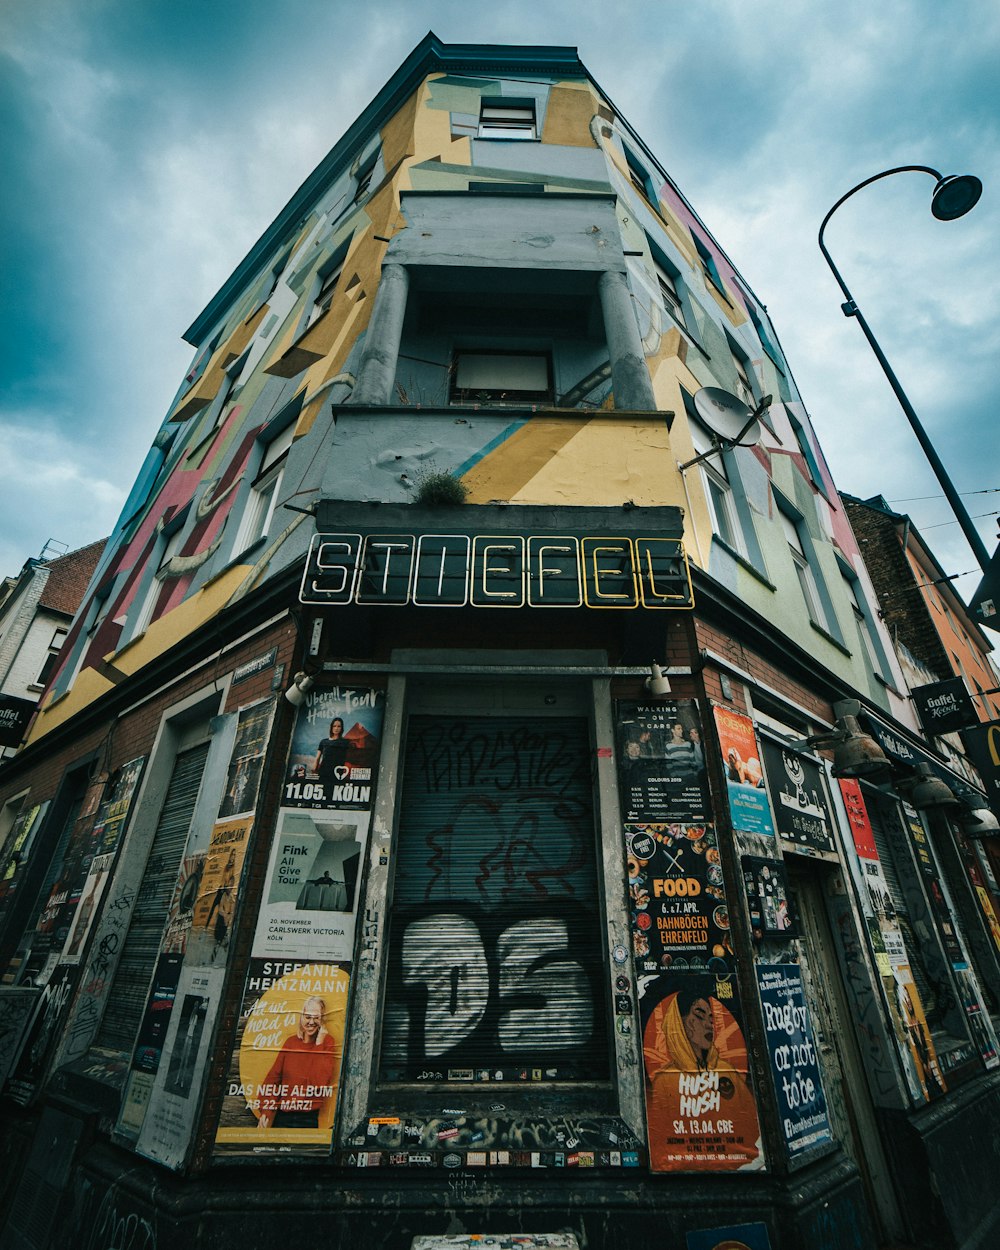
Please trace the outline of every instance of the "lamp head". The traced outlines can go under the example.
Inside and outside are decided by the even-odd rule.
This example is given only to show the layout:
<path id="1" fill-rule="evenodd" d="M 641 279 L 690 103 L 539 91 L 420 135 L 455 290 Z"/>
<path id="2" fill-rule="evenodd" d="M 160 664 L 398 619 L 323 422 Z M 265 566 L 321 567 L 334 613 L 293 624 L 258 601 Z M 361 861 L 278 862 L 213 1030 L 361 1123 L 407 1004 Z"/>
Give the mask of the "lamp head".
<path id="1" fill-rule="evenodd" d="M 833 776 L 850 778 L 869 777 L 887 771 L 890 766 L 889 761 L 877 741 L 861 729 L 855 715 L 842 715 L 837 722 L 837 729 L 841 735 L 834 747 Z"/>
<path id="2" fill-rule="evenodd" d="M 919 762 L 916 766 L 916 780 L 910 792 L 910 801 L 918 810 L 943 809 L 960 807 L 959 801 L 948 785 L 933 773 L 929 765 Z"/>
<path id="3" fill-rule="evenodd" d="M 981 181 L 973 175 L 951 175 L 940 178 L 933 191 L 931 209 L 933 216 L 939 220 L 948 221 L 956 219 L 968 213 L 980 199 L 983 189 Z"/>
<path id="4" fill-rule="evenodd" d="M 651 665 L 651 676 L 646 679 L 644 688 L 654 697 L 664 697 L 672 692 L 668 676 L 664 674 L 659 664 L 654 661 Z"/>
<path id="5" fill-rule="evenodd" d="M 305 703 L 307 694 L 315 684 L 314 678 L 300 670 L 295 674 L 291 685 L 285 692 L 285 698 L 293 707 L 300 707 Z"/>
<path id="6" fill-rule="evenodd" d="M 1000 831 L 1000 823 L 991 809 L 985 807 L 969 810 L 963 813 L 961 819 L 968 836 L 975 838 L 988 837 L 995 837 Z"/>

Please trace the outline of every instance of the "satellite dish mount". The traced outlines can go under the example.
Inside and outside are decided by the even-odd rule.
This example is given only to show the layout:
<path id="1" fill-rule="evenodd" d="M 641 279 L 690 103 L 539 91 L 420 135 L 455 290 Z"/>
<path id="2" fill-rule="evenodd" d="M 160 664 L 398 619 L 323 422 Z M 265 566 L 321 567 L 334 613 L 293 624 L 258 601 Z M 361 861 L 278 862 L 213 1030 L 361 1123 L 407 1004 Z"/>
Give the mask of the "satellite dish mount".
<path id="1" fill-rule="evenodd" d="M 682 472 L 693 465 L 723 450 L 730 450 L 735 446 L 751 447 L 757 444 L 761 438 L 760 418 L 772 402 L 772 395 L 765 395 L 753 410 L 736 396 L 719 388 L 707 387 L 699 390 L 693 400 L 699 417 L 711 433 L 713 446 L 678 467 Z"/>

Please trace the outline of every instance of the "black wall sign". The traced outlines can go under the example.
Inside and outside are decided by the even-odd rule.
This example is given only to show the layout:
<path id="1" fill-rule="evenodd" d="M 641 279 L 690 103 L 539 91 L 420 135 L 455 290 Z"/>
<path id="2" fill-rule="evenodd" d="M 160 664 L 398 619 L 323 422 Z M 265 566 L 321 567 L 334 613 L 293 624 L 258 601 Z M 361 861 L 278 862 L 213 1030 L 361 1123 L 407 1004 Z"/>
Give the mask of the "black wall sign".
<path id="1" fill-rule="evenodd" d="M 977 715 L 971 699 L 961 678 L 957 677 L 913 688 L 912 693 L 914 703 L 925 731 L 930 735 L 940 735 L 956 731 L 976 722 Z"/>
<path id="2" fill-rule="evenodd" d="M 817 764 L 797 751 L 763 737 L 761 745 L 776 829 L 781 837 L 806 848 L 826 852 L 834 851 L 833 823 L 820 770 Z"/>
<path id="3" fill-rule="evenodd" d="M 7 695 L 0 695 L 0 746 L 19 746 L 23 740 L 31 717 L 37 706 L 33 701 Z"/>

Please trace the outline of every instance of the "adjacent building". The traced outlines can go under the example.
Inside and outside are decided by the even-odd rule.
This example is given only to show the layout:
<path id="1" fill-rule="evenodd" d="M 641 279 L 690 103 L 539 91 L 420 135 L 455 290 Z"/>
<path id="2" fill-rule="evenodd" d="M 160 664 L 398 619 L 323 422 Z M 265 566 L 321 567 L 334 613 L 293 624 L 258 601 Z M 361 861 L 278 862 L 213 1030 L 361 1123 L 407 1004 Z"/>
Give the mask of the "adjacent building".
<path id="1" fill-rule="evenodd" d="M 997 1177 L 989 1140 L 1000 1097 L 994 1014 L 1000 1001 L 999 929 L 964 852 L 963 819 L 986 803 L 982 789 L 924 738 L 867 569 L 764 304 L 572 48 L 449 45 L 428 34 L 306 180 L 185 334 L 195 354 L 95 572 L 26 745 L 0 772 L 0 897 L 7 1238 L 39 1248 L 131 1229 L 145 1238 L 225 1248 L 307 1238 L 409 1247 L 416 1235 L 574 1232 L 581 1245 L 637 1244 L 862 1247 L 905 1238 L 923 1247 L 986 1244 Z"/>

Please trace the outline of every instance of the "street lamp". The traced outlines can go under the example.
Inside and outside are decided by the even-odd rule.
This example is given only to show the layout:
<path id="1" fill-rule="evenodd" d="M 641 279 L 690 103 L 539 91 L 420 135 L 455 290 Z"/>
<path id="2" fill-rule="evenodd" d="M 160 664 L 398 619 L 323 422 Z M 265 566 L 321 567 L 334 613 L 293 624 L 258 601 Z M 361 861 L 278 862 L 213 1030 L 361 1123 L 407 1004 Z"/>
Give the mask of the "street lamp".
<path id="1" fill-rule="evenodd" d="M 921 172 L 931 175 L 936 181 L 931 203 L 931 212 L 937 219 L 947 221 L 961 217 L 975 206 L 982 194 L 982 183 L 973 175 L 944 176 L 932 168 L 915 165 L 896 167 L 872 176 L 859 183 L 839 199 L 827 213 L 821 225 L 818 238 L 819 246 L 845 297 L 842 309 L 845 315 L 857 319 L 943 489 L 970 546 L 984 572 L 988 570 L 991 560 L 986 548 L 922 425 L 863 315 L 858 307 L 825 246 L 824 231 L 833 213 L 849 198 L 861 189 L 878 180 L 902 172 Z"/>

